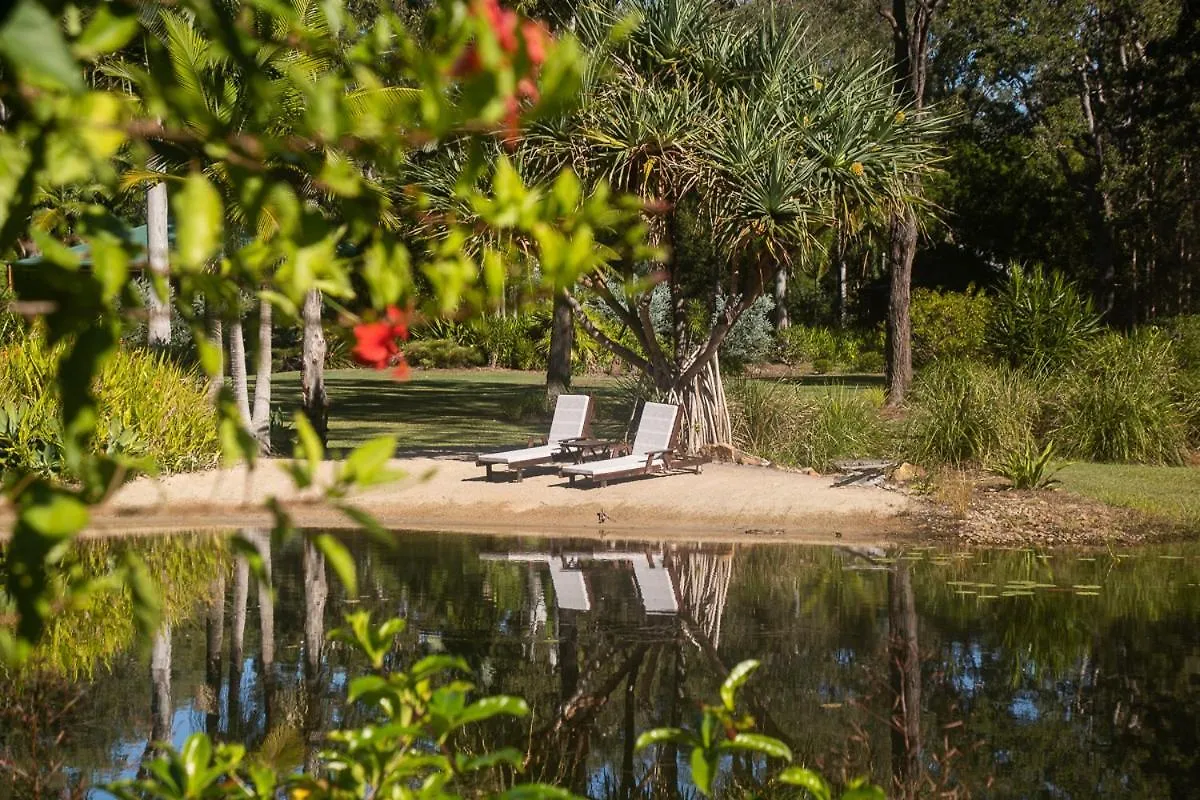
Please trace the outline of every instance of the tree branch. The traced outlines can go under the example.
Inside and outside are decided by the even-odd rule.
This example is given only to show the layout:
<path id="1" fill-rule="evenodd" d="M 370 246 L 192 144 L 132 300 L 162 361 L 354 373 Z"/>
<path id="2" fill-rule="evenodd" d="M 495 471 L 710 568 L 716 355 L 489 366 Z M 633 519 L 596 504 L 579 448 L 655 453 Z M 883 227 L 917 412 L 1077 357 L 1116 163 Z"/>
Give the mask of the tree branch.
<path id="1" fill-rule="evenodd" d="M 648 361 L 635 353 L 630 349 L 612 339 L 599 329 L 588 316 L 581 303 L 568 290 L 564 289 L 563 293 L 568 303 L 571 307 L 584 330 L 601 345 L 634 367 L 641 370 L 648 375 L 652 375 L 652 367 Z"/>

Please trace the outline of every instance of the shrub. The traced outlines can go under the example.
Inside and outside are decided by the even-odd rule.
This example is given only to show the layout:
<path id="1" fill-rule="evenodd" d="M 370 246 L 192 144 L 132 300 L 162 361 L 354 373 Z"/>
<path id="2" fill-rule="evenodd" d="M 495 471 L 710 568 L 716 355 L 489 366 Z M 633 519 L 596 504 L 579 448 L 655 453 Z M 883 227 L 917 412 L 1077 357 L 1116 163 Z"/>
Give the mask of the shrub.
<path id="1" fill-rule="evenodd" d="M 994 301 L 986 338 L 991 351 L 1014 366 L 1024 367 L 1034 372 L 1042 373 L 1059 364 L 1069 362 L 1099 330 L 1099 318 L 1089 300 L 1058 272 L 1046 273 L 1038 266 L 1028 270 L 1013 265 L 1008 278 Z"/>
<path id="2" fill-rule="evenodd" d="M 854 331 L 841 331 L 819 326 L 795 325 L 778 332 L 776 344 L 776 357 L 780 362 L 790 365 L 811 364 L 815 367 L 820 364 L 822 372 L 832 371 L 837 368 L 857 368 L 859 361 L 866 353 L 875 352 L 875 348 L 862 333 Z"/>
<path id="3" fill-rule="evenodd" d="M 204 385 L 195 373 L 172 362 L 167 356 L 138 350 L 121 350 L 106 364 L 94 387 L 101 415 L 97 449 L 153 459 L 161 471 L 174 472 L 215 467 L 219 454 L 215 413 L 207 399 Z M 48 348 L 36 333 L 0 349 L 0 407 L 4 413 L 0 425 L 0 471 L 22 466 L 46 474 L 61 474 L 64 468 L 61 459 L 63 438 L 55 373 L 62 348 Z"/>
<path id="4" fill-rule="evenodd" d="M 1188 442 L 1192 447 L 1200 447 L 1200 315 L 1189 315 L 1175 318 L 1167 323 L 1166 328 L 1171 337 L 1177 370 L 1175 381 L 1175 398 L 1186 423 Z"/>
<path id="5" fill-rule="evenodd" d="M 6 287 L 0 285 L 0 346 L 6 345 L 25 336 L 26 327 L 24 321 L 19 315 L 9 312 L 8 307 L 15 297 Z"/>
<path id="6" fill-rule="evenodd" d="M 1055 381 L 1048 395 L 1051 436 L 1069 456 L 1088 460 L 1164 464 L 1181 464 L 1185 455 L 1186 429 L 1184 416 L 1171 392 L 1176 383 L 1176 368 L 1169 338 L 1154 330 L 1144 330 L 1127 337 L 1115 333 L 1104 335 L 1090 344 L 1076 365 Z"/>
<path id="7" fill-rule="evenodd" d="M 806 396 L 793 385 L 752 380 L 731 382 L 729 386 L 735 443 L 742 449 L 781 464 L 809 466 L 820 471 L 828 471 L 836 460 L 880 456 L 888 451 L 892 436 L 879 412 L 884 398 L 879 391 L 856 391 L 839 387 L 826 394 Z"/>
<path id="8" fill-rule="evenodd" d="M 426 368 L 461 368 L 482 366 L 485 362 L 484 356 L 477 348 L 460 345 L 449 339 L 428 339 L 407 342 L 403 349 L 406 361 L 412 366 Z"/>
<path id="9" fill-rule="evenodd" d="M 986 334 L 992 311 L 992 300 L 972 287 L 964 292 L 945 292 L 926 289 L 913 290 L 910 309 L 912 332 L 912 356 L 915 364 L 924 365 L 940 358 L 981 358 L 986 351 Z"/>
<path id="10" fill-rule="evenodd" d="M 774 327 L 770 317 L 775 304 L 772 298 L 762 294 L 742 315 L 730 330 L 720 349 L 720 355 L 723 367 L 737 369 L 747 364 L 760 363 L 768 358 L 773 344 Z M 718 313 L 724 308 L 724 297 L 717 299 Z"/>
<path id="11" fill-rule="evenodd" d="M 1014 448 L 991 468 L 991 472 L 1009 480 L 1014 489 L 1039 490 L 1048 489 L 1060 483 L 1054 476 L 1063 466 L 1051 470 L 1050 465 L 1054 455 L 1054 443 L 1050 442 L 1040 449 L 1031 437 Z"/>
<path id="12" fill-rule="evenodd" d="M 917 376 L 911 395 L 906 449 L 911 459 L 920 462 L 946 464 L 985 463 L 1004 453 L 1016 443 L 1028 439 L 1038 418 L 1039 406 L 1037 388 L 1031 380 L 1018 371 L 1003 365 L 994 366 L 965 360 L 937 361 Z"/>
<path id="13" fill-rule="evenodd" d="M 886 359 L 883 353 L 875 350 L 867 350 L 860 353 L 854 364 L 855 371 L 863 373 L 883 373 L 886 368 Z"/>

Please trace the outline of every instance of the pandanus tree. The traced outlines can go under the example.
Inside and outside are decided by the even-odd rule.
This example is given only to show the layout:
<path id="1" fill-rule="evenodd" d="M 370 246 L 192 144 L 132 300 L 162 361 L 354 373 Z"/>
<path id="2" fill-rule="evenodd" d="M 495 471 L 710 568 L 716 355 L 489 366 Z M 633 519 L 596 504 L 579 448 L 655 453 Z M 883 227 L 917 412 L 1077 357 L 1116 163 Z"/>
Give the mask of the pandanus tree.
<path id="1" fill-rule="evenodd" d="M 730 331 L 780 270 L 812 269 L 828 233 L 850 225 L 860 214 L 879 215 L 921 203 L 911 192 L 912 178 L 932 167 L 937 119 L 927 116 L 915 121 L 896 100 L 889 71 L 881 61 L 832 70 L 801 18 L 770 5 L 756 4 L 731 10 L 712 0 L 665 0 L 584 7 L 575 17 L 575 31 L 590 50 L 592 65 L 581 104 L 569 114 L 537 125 L 525 142 L 532 161 L 548 172 L 569 167 L 591 184 L 605 183 L 642 198 L 651 238 L 666 253 L 662 261 L 607 266 L 560 290 L 586 332 L 643 374 L 659 395 L 685 406 L 685 445 L 692 451 L 731 440 L 730 427 L 717 354 Z M 590 294 L 632 334 L 635 347 L 610 336 L 584 297 Z M 688 259 L 681 235 L 706 237 L 716 259 Z M 658 283 L 668 296 L 666 319 L 651 307 Z M 625 37 L 631 11 L 639 22 Z"/>

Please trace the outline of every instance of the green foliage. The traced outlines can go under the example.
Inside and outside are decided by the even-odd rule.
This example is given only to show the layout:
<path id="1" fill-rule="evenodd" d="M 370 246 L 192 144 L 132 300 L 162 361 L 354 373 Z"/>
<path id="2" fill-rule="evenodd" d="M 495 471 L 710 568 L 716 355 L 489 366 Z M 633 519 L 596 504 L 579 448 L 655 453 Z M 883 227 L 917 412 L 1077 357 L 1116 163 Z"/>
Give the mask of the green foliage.
<path id="1" fill-rule="evenodd" d="M 1200 314 L 1174 318 L 1165 326 L 1171 337 L 1176 369 L 1174 397 L 1187 426 L 1188 445 L 1194 448 L 1200 448 Z"/>
<path id="2" fill-rule="evenodd" d="M 0 347 L 3 347 L 26 336 L 26 326 L 22 318 L 18 315 L 9 311 L 9 305 L 15 299 L 12 293 L 4 286 L 0 286 Z"/>
<path id="3" fill-rule="evenodd" d="M 1014 264 L 994 301 L 986 337 L 988 346 L 996 355 L 1014 366 L 1025 368 L 1035 373 L 1044 373 L 1056 367 L 1069 364 L 1080 352 L 1086 342 L 1099 331 L 1099 319 L 1090 300 L 1081 294 L 1077 287 L 1058 272 L 1047 273 L 1039 266 L 1027 269 Z"/>
<path id="4" fill-rule="evenodd" d="M 986 337 L 992 310 L 992 299 L 970 286 L 965 292 L 941 291 L 919 288 L 912 292 L 910 315 L 912 330 L 912 354 L 914 365 L 921 366 L 941 358 L 957 358 L 980 359 L 986 354 Z"/>
<path id="5" fill-rule="evenodd" d="M 1039 387 L 1021 372 L 1004 365 L 993 365 L 961 360 L 937 361 L 917 375 L 909 401 L 910 414 L 907 427 L 905 453 L 920 463 L 949 464 L 988 463 L 1007 453 L 1014 443 L 1025 441 L 1034 429 L 1039 413 Z"/>
<path id="6" fill-rule="evenodd" d="M 1050 468 L 1054 453 L 1054 442 L 1048 442 L 1040 450 L 1031 438 L 1027 438 L 995 463 L 991 468 L 992 472 L 1009 480 L 1015 490 L 1039 490 L 1048 489 L 1060 483 L 1053 475 L 1063 467 L 1056 469 Z"/>
<path id="7" fill-rule="evenodd" d="M 423 339 L 406 343 L 402 350 L 406 360 L 412 367 L 431 368 L 458 368 L 483 366 L 485 362 L 484 356 L 474 347 L 464 346 L 448 339 Z"/>
<path id="8" fill-rule="evenodd" d="M 1151 329 L 1129 335 L 1107 334 L 1088 344 L 1073 368 L 1052 383 L 1047 393 L 1050 436 L 1062 446 L 1066 456 L 1088 460 L 1154 464 L 1178 464 L 1183 462 L 1186 444 L 1186 421 L 1171 392 L 1176 382 L 1176 370 L 1170 340 L 1159 332 Z"/>
<path id="9" fill-rule="evenodd" d="M 153 460 L 158 469 L 169 472 L 187 471 L 215 466 L 218 454 L 215 417 L 202 383 L 194 373 L 173 363 L 167 356 L 136 350 L 120 350 L 105 364 L 93 386 L 101 408 L 100 433 L 93 444 L 97 451 Z M 43 337 L 35 334 L 14 342 L 0 350 L 0 471 L 31 470 L 45 476 L 71 472 L 65 460 L 59 396 L 52 378 L 64 351 L 62 347 L 48 348 Z"/>
<path id="10" fill-rule="evenodd" d="M 883 397 L 879 391 L 859 391 L 838 387 L 822 393 L 803 393 L 789 383 L 745 380 L 732 383 L 728 389 L 736 443 L 739 448 L 778 463 L 811 467 L 819 471 L 829 471 L 836 460 L 882 456 L 890 450 L 892 442 L 891 429 L 880 413 Z"/>

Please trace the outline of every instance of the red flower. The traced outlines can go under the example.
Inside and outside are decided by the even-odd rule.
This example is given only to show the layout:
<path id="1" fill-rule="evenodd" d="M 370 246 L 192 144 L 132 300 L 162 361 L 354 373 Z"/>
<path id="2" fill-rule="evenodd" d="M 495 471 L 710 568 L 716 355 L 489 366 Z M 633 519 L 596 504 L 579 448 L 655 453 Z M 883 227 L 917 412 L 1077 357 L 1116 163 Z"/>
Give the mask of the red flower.
<path id="1" fill-rule="evenodd" d="M 393 306 L 387 309 L 385 319 L 356 325 L 353 330 L 356 341 L 351 353 L 359 363 L 379 369 L 387 368 L 399 354 L 398 339 L 408 339 L 408 314 Z M 401 363 L 406 369 L 406 365 L 401 359 Z"/>
<path id="2" fill-rule="evenodd" d="M 517 46 L 516 30 L 518 19 L 516 13 L 509 9 L 500 8 L 498 0 L 479 0 L 478 8 L 482 10 L 482 14 L 477 10 L 477 14 L 486 20 L 498 38 L 501 48 L 506 52 L 511 53 L 515 51 Z"/>
<path id="3" fill-rule="evenodd" d="M 455 77 L 465 77 L 478 73 L 482 66 L 481 60 L 476 45 L 472 42 L 464 50 L 452 69 L 452 75 Z"/>
<path id="4" fill-rule="evenodd" d="M 522 26 L 522 33 L 528 58 L 533 65 L 537 66 L 543 63 L 545 58 L 545 47 L 547 35 L 545 29 L 537 22 L 526 20 Z"/>

